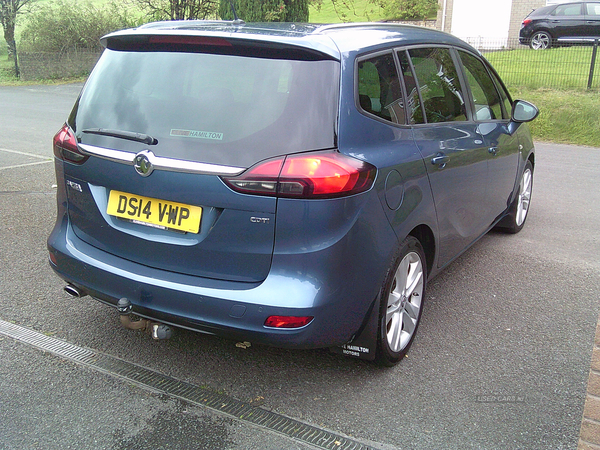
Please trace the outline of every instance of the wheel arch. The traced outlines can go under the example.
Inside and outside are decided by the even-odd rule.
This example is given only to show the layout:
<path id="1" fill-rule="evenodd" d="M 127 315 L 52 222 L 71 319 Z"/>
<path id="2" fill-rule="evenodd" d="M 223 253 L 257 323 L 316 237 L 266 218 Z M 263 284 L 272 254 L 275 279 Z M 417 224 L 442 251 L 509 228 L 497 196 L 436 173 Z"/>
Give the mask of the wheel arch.
<path id="1" fill-rule="evenodd" d="M 531 152 L 527 159 L 531 164 L 533 169 L 535 169 L 535 154 L 532 152 Z"/>
<path id="2" fill-rule="evenodd" d="M 543 32 L 547 33 L 552 39 L 554 39 L 554 35 L 553 34 L 549 29 L 544 27 L 542 27 L 535 29 L 531 34 L 531 36 L 535 35 L 536 33 Z"/>
<path id="3" fill-rule="evenodd" d="M 413 236 L 420 242 L 425 254 L 426 259 L 427 271 L 427 275 L 431 274 L 433 268 L 435 257 L 436 248 L 435 243 L 435 237 L 433 232 L 430 227 L 424 224 L 421 224 L 414 228 L 409 234 L 409 236 Z"/>

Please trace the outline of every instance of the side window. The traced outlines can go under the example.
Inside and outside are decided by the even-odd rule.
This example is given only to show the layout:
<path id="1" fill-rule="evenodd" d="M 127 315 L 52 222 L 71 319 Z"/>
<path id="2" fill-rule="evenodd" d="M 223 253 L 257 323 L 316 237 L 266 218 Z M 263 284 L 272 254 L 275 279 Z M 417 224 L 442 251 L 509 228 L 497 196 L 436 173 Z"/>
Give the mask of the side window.
<path id="1" fill-rule="evenodd" d="M 557 16 L 576 16 L 582 14 L 581 9 L 582 5 L 580 2 L 575 4 L 567 4 L 559 5 L 550 15 Z"/>
<path id="2" fill-rule="evenodd" d="M 475 109 L 475 120 L 479 121 L 503 119 L 501 100 L 493 81 L 490 76 L 483 62 L 471 54 L 459 50 L 460 57 L 464 67 L 467 80 L 470 87 Z"/>
<path id="3" fill-rule="evenodd" d="M 426 116 L 427 123 L 433 123 L 467 120 L 466 107 L 457 72 L 449 48 L 419 48 L 409 50 L 410 57 L 414 68 Z"/>
<path id="4" fill-rule="evenodd" d="M 425 123 L 423 115 L 417 86 L 415 77 L 410 66 L 408 55 L 405 50 L 398 53 L 403 78 L 406 89 L 406 93 L 407 97 L 406 106 L 409 124 L 418 124 Z"/>
<path id="5" fill-rule="evenodd" d="M 600 3 L 587 3 L 586 6 L 586 13 L 587 15 L 596 16 L 600 16 Z"/>
<path id="6" fill-rule="evenodd" d="M 402 98 L 398 76 L 394 59 L 392 54 L 388 53 L 363 60 L 358 63 L 358 99 L 361 110 L 396 124 L 406 124 L 404 105 Z"/>

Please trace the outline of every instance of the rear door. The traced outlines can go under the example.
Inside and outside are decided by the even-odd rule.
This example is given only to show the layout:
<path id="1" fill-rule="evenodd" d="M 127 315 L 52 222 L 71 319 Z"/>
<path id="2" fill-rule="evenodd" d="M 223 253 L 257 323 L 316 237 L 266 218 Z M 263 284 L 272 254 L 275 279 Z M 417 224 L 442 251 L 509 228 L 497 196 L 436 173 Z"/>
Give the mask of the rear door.
<path id="1" fill-rule="evenodd" d="M 311 53 L 305 59 L 301 49 L 295 48 L 288 52 L 282 45 L 270 52 L 265 48 L 251 52 L 245 43 L 238 49 L 236 40 L 176 37 L 142 36 L 127 42 L 122 40 L 107 49 L 86 85 L 69 121 L 81 149 L 89 158 L 82 164 L 65 164 L 65 178 L 69 199 L 69 218 L 74 233 L 82 240 L 120 258 L 164 270 L 223 280 L 257 282 L 265 279 L 271 264 L 276 216 L 276 198 L 236 193 L 225 185 L 221 177 L 242 172 L 258 162 L 279 155 L 333 147 L 339 86 L 339 62 Z"/>
<path id="2" fill-rule="evenodd" d="M 409 102 L 413 106 L 414 138 L 426 165 L 436 207 L 439 231 L 439 266 L 445 265 L 488 229 L 492 215 L 488 200 L 488 151 L 478 130 L 478 124 L 470 121 L 465 95 L 462 88 L 451 49 L 443 47 L 409 49 L 398 52 Z"/>
<path id="3" fill-rule="evenodd" d="M 585 31 L 585 20 L 583 12 L 583 7 L 582 3 L 567 3 L 556 6 L 558 7 L 550 14 L 549 21 L 553 35 L 556 39 L 571 37 L 580 37 L 584 35 Z"/>
<path id="4" fill-rule="evenodd" d="M 520 154 L 518 137 L 509 133 L 508 128 L 510 105 L 506 93 L 500 94 L 498 83 L 494 81 L 495 75 L 490 71 L 485 62 L 474 55 L 462 50 L 458 50 L 470 94 L 471 102 L 474 108 L 473 115 L 481 138 L 488 150 L 488 204 L 494 219 L 504 212 L 508 206 L 517 176 Z"/>
<path id="5" fill-rule="evenodd" d="M 586 35 L 589 36 L 600 38 L 600 2 L 594 3 L 590 2 L 585 4 L 585 21 Z"/>

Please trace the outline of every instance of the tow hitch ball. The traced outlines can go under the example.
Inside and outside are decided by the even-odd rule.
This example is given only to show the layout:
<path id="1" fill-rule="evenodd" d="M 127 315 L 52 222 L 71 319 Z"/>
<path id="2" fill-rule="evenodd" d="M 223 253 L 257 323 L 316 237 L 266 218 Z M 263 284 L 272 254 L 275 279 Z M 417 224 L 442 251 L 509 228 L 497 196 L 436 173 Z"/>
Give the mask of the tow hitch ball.
<path id="1" fill-rule="evenodd" d="M 169 339 L 172 334 L 171 328 L 167 325 L 152 321 L 148 319 L 142 318 L 132 313 L 132 303 L 126 298 L 122 298 L 117 302 L 117 307 L 120 317 L 120 321 L 123 326 L 128 329 L 146 331 L 150 333 L 153 339 L 158 340 L 162 340 Z"/>

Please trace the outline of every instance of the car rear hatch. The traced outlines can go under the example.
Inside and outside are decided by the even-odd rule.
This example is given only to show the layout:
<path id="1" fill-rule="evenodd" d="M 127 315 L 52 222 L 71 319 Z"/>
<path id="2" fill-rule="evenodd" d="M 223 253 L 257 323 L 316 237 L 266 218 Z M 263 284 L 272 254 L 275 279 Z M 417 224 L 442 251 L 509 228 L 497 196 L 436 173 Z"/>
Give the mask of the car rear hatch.
<path id="1" fill-rule="evenodd" d="M 64 161 L 70 225 L 78 238 L 96 247 L 125 259 L 164 270 L 223 280 L 257 282 L 264 280 L 270 268 L 273 249 L 277 203 L 276 197 L 251 195 L 232 191 L 220 177 L 241 173 L 259 162 L 276 156 L 335 147 L 335 134 L 339 88 L 339 62 L 331 56 L 306 47 L 262 39 L 171 34 L 152 30 L 145 33 L 116 34 L 105 41 L 107 48 L 85 86 L 64 129 L 55 138 L 55 151 Z"/>

